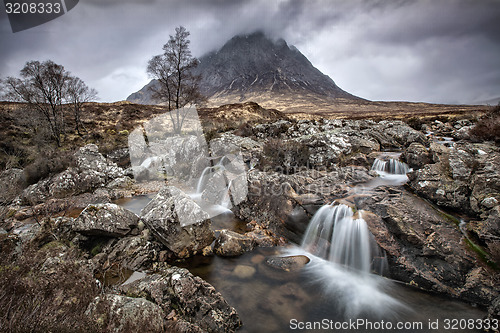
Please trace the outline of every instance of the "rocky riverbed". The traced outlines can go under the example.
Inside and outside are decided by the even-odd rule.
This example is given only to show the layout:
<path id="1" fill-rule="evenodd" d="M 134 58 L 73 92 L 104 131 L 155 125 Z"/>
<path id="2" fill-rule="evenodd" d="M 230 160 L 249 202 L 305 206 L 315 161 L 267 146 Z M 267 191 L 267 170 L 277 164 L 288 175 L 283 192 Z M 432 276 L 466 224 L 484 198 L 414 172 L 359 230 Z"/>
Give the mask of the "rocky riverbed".
<path id="1" fill-rule="evenodd" d="M 39 304 L 47 304 L 42 320 L 34 315 L 22 325 L 28 329 L 37 325 L 47 328 L 60 321 L 63 328 L 65 313 L 74 312 L 71 320 L 98 331 L 124 331 L 231 332 L 245 326 L 245 318 L 209 283 L 180 266 L 192 257 L 235 258 L 260 247 L 279 247 L 300 243 L 311 218 L 322 205 L 335 201 L 346 204 L 361 212 L 378 245 L 385 251 L 389 266 L 388 277 L 422 290 L 454 298 L 487 310 L 490 319 L 498 319 L 500 280 L 498 272 L 500 260 L 500 148 L 493 142 L 474 142 L 468 133 L 474 124 L 464 119 L 447 123 L 431 122 L 415 129 L 400 121 L 342 120 L 316 120 L 281 120 L 256 126 L 248 130 L 221 133 L 214 141 L 214 146 L 238 147 L 242 162 L 247 166 L 246 181 L 248 190 L 243 201 L 232 208 L 234 214 L 247 227 L 233 230 L 214 228 L 212 219 L 181 184 L 196 183 L 197 178 L 183 171 L 178 180 L 140 182 L 134 169 L 120 167 L 115 163 L 127 153 L 122 151 L 103 156 L 95 145 L 85 145 L 75 155 L 75 165 L 60 173 L 26 187 L 23 180 L 23 170 L 9 168 L 0 175 L 1 228 L 0 233 L 2 283 L 12 284 L 12 289 L 0 299 L 1 304 L 14 304 L 15 311 L 2 312 L 4 329 L 21 322 L 21 316 L 36 310 L 36 305 L 21 306 L 21 298 L 46 293 Z M 380 176 L 370 169 L 374 160 L 389 151 L 401 154 L 400 158 L 412 168 L 406 185 L 369 186 Z M 167 169 L 180 164 L 199 169 L 199 151 L 179 139 L 174 143 L 183 149 L 183 160 L 152 167 Z M 285 271 L 296 271 L 310 264 L 301 256 L 286 260 L 262 260 L 262 266 Z M 150 192 L 152 200 L 137 214 L 114 203 L 116 199 L 134 196 Z M 248 265 L 235 272 L 243 280 L 251 278 L 256 270 Z M 66 284 L 57 284 L 57 276 L 87 286 L 81 290 Z M 132 271 L 146 272 L 138 280 L 122 285 Z M 197 222 L 187 225 L 180 220 L 180 210 Z M 207 185 L 200 197 L 210 196 L 214 188 Z M 289 297 L 304 300 L 307 296 L 295 295 L 291 287 Z M 80 332 L 78 324 L 66 326 Z M 37 259 L 27 266 L 28 257 Z"/>

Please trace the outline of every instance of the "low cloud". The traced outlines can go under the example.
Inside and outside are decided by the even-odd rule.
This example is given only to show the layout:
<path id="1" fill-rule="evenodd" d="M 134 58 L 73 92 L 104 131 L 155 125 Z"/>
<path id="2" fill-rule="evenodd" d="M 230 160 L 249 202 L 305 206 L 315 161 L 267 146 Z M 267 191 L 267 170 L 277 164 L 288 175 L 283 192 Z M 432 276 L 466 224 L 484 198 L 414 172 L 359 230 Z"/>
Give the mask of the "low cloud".
<path id="1" fill-rule="evenodd" d="M 176 26 L 183 25 L 191 32 L 191 46 L 194 55 L 198 56 L 220 47 L 234 35 L 262 30 L 275 38 L 283 38 L 303 52 L 316 67 L 329 76 L 343 89 L 361 97 L 376 100 L 404 100 L 451 103 L 474 103 L 500 96 L 500 27 L 497 23 L 500 17 L 500 2 L 491 0 L 395 1 L 351 0 L 322 1 L 280 0 L 229 0 L 187 1 L 83 0 L 70 12 L 60 18 L 38 27 L 12 35 L 5 13 L 0 15 L 0 37 L 2 45 L 0 52 L 0 76 L 17 75 L 26 61 L 51 59 L 59 63 L 97 89 L 102 101 L 122 100 L 148 82 L 145 72 L 148 59 L 159 52 Z"/>

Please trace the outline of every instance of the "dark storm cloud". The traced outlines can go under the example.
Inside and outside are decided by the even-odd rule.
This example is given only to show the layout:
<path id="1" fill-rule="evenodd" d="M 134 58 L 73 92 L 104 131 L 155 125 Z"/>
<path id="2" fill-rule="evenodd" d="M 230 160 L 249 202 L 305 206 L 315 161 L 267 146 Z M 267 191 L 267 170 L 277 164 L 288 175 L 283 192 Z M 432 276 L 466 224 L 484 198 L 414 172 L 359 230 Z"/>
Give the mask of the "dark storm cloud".
<path id="1" fill-rule="evenodd" d="M 0 14 L 0 75 L 16 75 L 25 62 L 32 59 L 53 59 L 99 90 L 101 98 L 109 101 L 123 99 L 149 81 L 145 72 L 147 60 L 159 52 L 176 26 L 183 25 L 191 32 L 192 50 L 196 57 L 218 48 L 235 35 L 261 30 L 274 38 L 283 38 L 296 46 L 321 70 L 332 77 L 341 88 L 365 98 L 381 100 L 419 100 L 435 102 L 474 102 L 499 96 L 500 40 L 500 2 L 487 0 L 395 1 L 351 0 L 200 0 L 196 1 L 174 0 L 81 0 L 76 8 L 62 17 L 37 28 L 14 34 L 10 30 L 5 14 Z"/>

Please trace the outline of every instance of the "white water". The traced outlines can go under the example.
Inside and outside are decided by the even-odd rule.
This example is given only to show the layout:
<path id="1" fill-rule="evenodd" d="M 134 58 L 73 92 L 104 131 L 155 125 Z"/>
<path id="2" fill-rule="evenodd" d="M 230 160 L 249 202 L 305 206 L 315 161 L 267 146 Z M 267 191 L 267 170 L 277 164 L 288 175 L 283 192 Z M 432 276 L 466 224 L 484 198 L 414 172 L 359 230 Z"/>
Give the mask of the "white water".
<path id="1" fill-rule="evenodd" d="M 231 167 L 233 162 L 227 156 L 223 156 L 218 163 L 213 166 L 206 167 L 198 180 L 195 193 L 191 193 L 190 196 L 201 208 L 211 216 L 216 216 L 222 214 L 233 213 L 230 209 L 233 205 L 233 202 L 238 200 L 234 196 L 236 192 L 234 188 L 233 179 L 226 178 L 226 173 L 230 170 L 226 170 L 226 166 Z M 203 199 L 204 192 L 210 180 L 216 173 L 221 171 L 224 172 L 224 180 L 226 184 L 219 184 L 215 186 L 215 190 L 222 190 L 223 193 L 219 202 L 211 203 Z"/>
<path id="2" fill-rule="evenodd" d="M 213 173 L 215 168 L 210 166 L 211 167 L 206 167 L 203 171 L 198 181 L 196 189 L 196 193 L 202 193 L 202 192 L 207 180 L 209 177 L 208 173 Z"/>
<path id="3" fill-rule="evenodd" d="M 402 311 L 408 311 L 407 307 L 386 292 L 391 288 L 391 282 L 383 277 L 371 273 L 382 274 L 387 268 L 387 260 L 383 251 L 379 248 L 359 211 L 358 218 L 354 218 L 353 210 L 346 205 L 323 205 L 312 218 L 304 237 L 301 248 L 312 261 L 303 268 L 311 283 L 319 284 L 326 296 L 335 301 L 337 305 L 337 310 L 342 311 L 345 318 L 354 318 L 360 315 L 367 315 L 379 318 L 389 318 L 397 315 Z"/>
<path id="4" fill-rule="evenodd" d="M 343 266 L 330 261 L 326 261 L 317 257 L 311 257 L 311 262 L 305 268 L 304 272 L 309 278 L 311 282 L 321 285 L 322 289 L 326 296 L 335 301 L 338 311 L 343 312 L 344 318 L 355 318 L 361 316 L 369 316 L 377 318 L 391 319 L 399 316 L 404 312 L 410 312 L 409 308 L 393 297 L 389 295 L 389 291 L 393 288 L 391 281 L 377 275 L 369 274 L 357 274 Z"/>
<path id="5" fill-rule="evenodd" d="M 407 164 L 391 158 L 386 161 L 376 158 L 371 169 L 372 170 L 376 171 L 380 174 L 381 173 L 393 174 L 398 175 L 405 175 L 412 170 Z"/>
<path id="6" fill-rule="evenodd" d="M 359 211 L 358 218 L 354 218 L 352 209 L 346 205 L 335 205 L 337 206 L 327 205 L 322 206 L 316 213 L 311 220 L 304 236 L 301 247 L 313 255 L 344 266 L 349 269 L 364 273 L 369 273 L 374 272 L 382 275 L 387 266 L 385 255 L 376 243 L 373 236 L 370 232 L 366 223 L 363 219 Z"/>

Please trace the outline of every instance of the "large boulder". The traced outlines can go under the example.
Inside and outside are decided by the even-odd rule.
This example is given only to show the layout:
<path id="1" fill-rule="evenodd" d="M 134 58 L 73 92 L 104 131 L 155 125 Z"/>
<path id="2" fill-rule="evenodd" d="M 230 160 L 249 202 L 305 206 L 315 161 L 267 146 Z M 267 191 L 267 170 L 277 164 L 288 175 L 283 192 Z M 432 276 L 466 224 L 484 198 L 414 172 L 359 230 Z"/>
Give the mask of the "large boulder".
<path id="1" fill-rule="evenodd" d="M 454 179 L 444 164 L 427 164 L 425 167 L 408 174 L 409 181 L 409 186 L 419 195 L 432 201 L 440 206 L 465 211 L 469 210 L 470 189 L 467 182 Z"/>
<path id="2" fill-rule="evenodd" d="M 423 144 L 416 142 L 410 144 L 408 148 L 404 151 L 400 157 L 402 161 L 407 163 L 409 167 L 415 170 L 419 169 L 432 162 L 432 158 L 427 148 Z"/>
<path id="3" fill-rule="evenodd" d="M 426 145 L 428 144 L 428 140 L 423 133 L 412 128 L 405 123 L 401 121 L 394 121 L 381 121 L 370 129 L 370 133 L 383 137 L 389 137 L 388 145 L 381 142 L 382 148 L 393 148 L 408 147 L 411 143 L 416 142 Z"/>
<path id="4" fill-rule="evenodd" d="M 173 311 L 183 320 L 198 328 L 204 332 L 235 332 L 241 325 L 241 321 L 235 309 L 230 306 L 224 299 L 220 293 L 216 291 L 214 287 L 200 278 L 191 274 L 188 270 L 176 267 L 171 267 L 162 270 L 158 273 L 149 275 L 141 279 L 121 287 L 122 291 L 131 296 L 144 297 L 151 300 L 162 308 L 165 313 L 169 314 Z"/>
<path id="5" fill-rule="evenodd" d="M 161 244 L 147 240 L 147 232 L 142 233 L 146 235 L 128 237 L 124 237 L 104 248 L 101 253 L 95 255 L 92 259 L 95 270 L 100 271 L 105 271 L 113 267 L 125 268 L 134 271 L 143 271 L 151 268 L 154 262 L 159 261 L 161 249 Z"/>
<path id="6" fill-rule="evenodd" d="M 336 130 L 334 131 L 322 132 L 312 135 L 305 135 L 292 139 L 309 148 L 308 166 L 319 168 L 328 168 L 333 164 L 338 163 L 342 157 L 351 153 L 352 151 L 352 147 L 348 136 L 343 134 Z"/>
<path id="7" fill-rule="evenodd" d="M 120 177 L 124 175 L 123 169 L 117 166 L 116 163 L 109 161 L 101 154 L 99 152 L 97 145 L 93 144 L 89 144 L 83 147 L 82 147 L 75 153 L 76 165 L 77 170 L 81 172 L 88 170 L 93 170 L 99 173 L 104 175 L 108 179 L 114 179 Z"/>
<path id="8" fill-rule="evenodd" d="M 105 204 L 89 205 L 83 210 L 74 223 L 73 229 L 83 235 L 94 236 L 123 237 L 130 233 L 136 227 L 140 218 L 132 212 L 115 204 L 109 203 Z"/>
<path id="9" fill-rule="evenodd" d="M 500 173 L 498 167 L 500 160 L 500 153 L 499 148 L 491 144 L 475 144 L 463 142 L 457 142 L 453 149 L 442 145 L 431 144 L 430 153 L 432 157 L 433 164 L 427 164 L 420 169 L 408 174 L 410 180 L 409 185 L 415 192 L 441 206 L 456 209 L 466 213 L 483 214 L 488 214 L 488 210 L 494 207 L 500 200 Z"/>
<path id="10" fill-rule="evenodd" d="M 495 201 L 500 203 L 500 150 L 496 147 L 482 145 L 478 147 L 476 169 L 471 178 L 471 184 L 470 186 L 472 191 L 470 201 L 471 207 L 474 212 L 479 213 L 487 211 L 495 206 L 496 206 Z"/>
<path id="11" fill-rule="evenodd" d="M 158 305 L 143 298 L 135 298 L 112 294 L 105 294 L 95 298 L 89 305 L 85 313 L 85 315 L 91 318 L 99 328 L 107 332 L 164 332 L 164 323 L 165 313 Z"/>
<path id="12" fill-rule="evenodd" d="M 214 233 L 210 228 L 211 224 L 207 213 L 200 208 L 190 197 L 176 187 L 168 186 L 161 190 L 149 203 L 141 212 L 145 224 L 156 238 L 174 253 L 177 257 L 187 257 L 201 251 L 202 249 L 211 244 L 215 238 Z"/>

